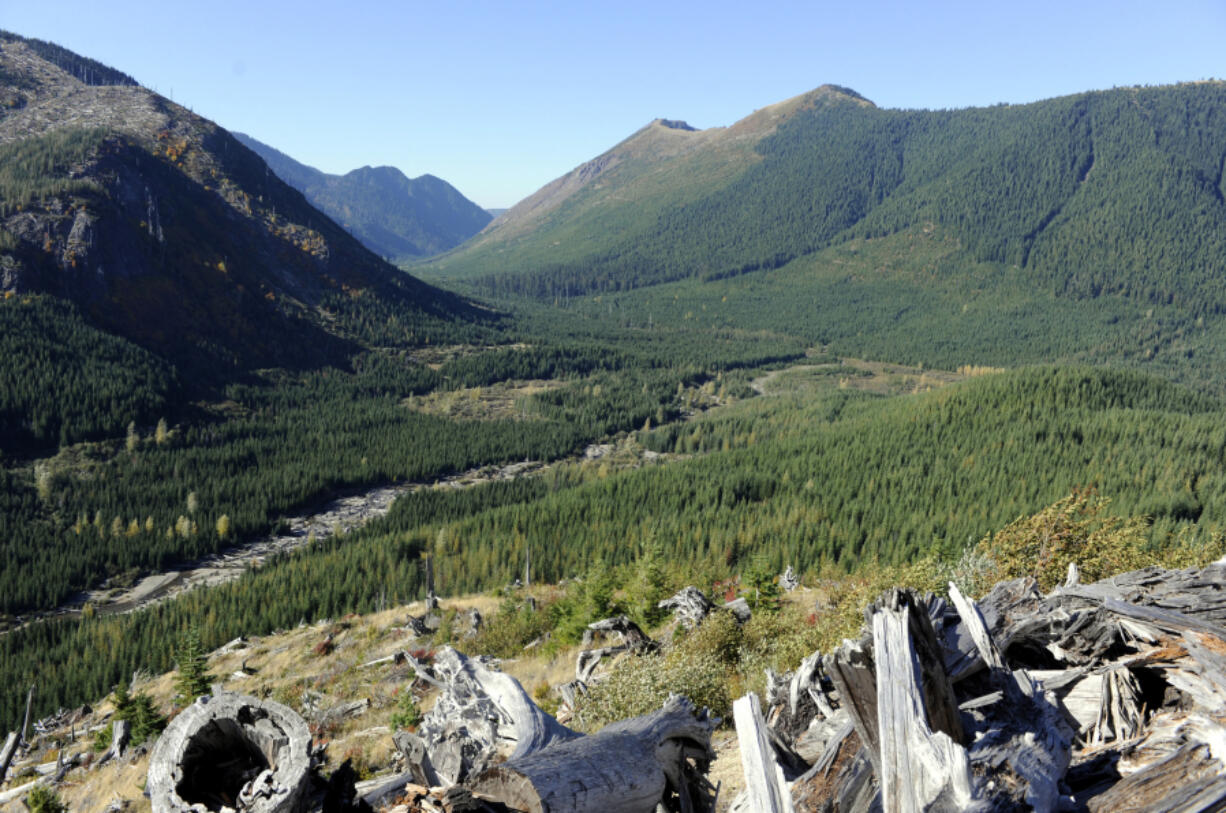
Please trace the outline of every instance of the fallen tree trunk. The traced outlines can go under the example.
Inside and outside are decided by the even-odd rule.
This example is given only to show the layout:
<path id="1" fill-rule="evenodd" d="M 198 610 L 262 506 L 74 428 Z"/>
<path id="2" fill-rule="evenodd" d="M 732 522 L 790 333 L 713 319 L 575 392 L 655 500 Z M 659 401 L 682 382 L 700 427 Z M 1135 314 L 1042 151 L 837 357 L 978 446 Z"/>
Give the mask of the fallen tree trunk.
<path id="1" fill-rule="evenodd" d="M 704 711 L 696 713 L 692 704 L 681 696 L 672 696 L 658 712 L 613 724 L 594 734 L 559 743 L 487 769 L 466 784 L 475 796 L 529 813 L 651 813 L 661 804 L 671 811 L 710 811 L 714 798 L 704 774 L 714 755 L 710 748 L 710 734 L 713 724 Z"/>

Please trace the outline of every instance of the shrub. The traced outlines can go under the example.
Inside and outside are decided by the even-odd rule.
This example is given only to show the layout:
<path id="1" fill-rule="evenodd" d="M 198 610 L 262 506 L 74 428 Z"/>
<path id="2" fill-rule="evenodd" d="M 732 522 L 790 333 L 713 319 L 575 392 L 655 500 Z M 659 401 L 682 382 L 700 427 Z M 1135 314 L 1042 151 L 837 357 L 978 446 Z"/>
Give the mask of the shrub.
<path id="1" fill-rule="evenodd" d="M 390 719 L 390 724 L 393 730 L 415 730 L 417 726 L 423 720 L 423 715 L 410 688 L 407 684 L 398 697 L 396 709 Z"/>
<path id="2" fill-rule="evenodd" d="M 647 714 L 660 708 L 671 693 L 687 696 L 697 707 L 707 706 L 716 716 L 727 717 L 731 707 L 726 666 L 709 653 L 691 656 L 675 651 L 665 656 L 642 656 L 624 661 L 605 679 L 593 685 L 588 693 L 579 699 L 574 720 L 576 727 L 588 731 L 595 731 L 615 721 Z"/>
<path id="3" fill-rule="evenodd" d="M 31 813 L 67 813 L 68 809 L 55 791 L 43 785 L 38 785 L 31 790 L 24 799 L 24 803 Z"/>

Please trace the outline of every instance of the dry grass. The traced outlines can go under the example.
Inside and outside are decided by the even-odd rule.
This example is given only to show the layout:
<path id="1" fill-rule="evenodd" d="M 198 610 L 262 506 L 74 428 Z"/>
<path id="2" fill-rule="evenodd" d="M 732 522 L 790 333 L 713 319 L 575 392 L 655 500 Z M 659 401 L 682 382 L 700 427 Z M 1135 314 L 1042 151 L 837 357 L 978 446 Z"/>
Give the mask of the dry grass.
<path id="1" fill-rule="evenodd" d="M 404 400 L 405 406 L 416 411 L 458 419 L 481 420 L 531 419 L 537 417 L 532 409 L 530 400 L 532 395 L 562 387 L 565 382 L 548 380 L 535 380 L 524 382 L 501 382 L 483 387 L 469 388 L 447 391 L 437 391 L 421 396 L 413 396 Z"/>
<path id="2" fill-rule="evenodd" d="M 402 650 L 429 646 L 413 639 L 402 627 L 407 615 L 424 613 L 424 604 L 418 602 L 365 616 L 349 616 L 248 640 L 242 648 L 211 654 L 208 667 L 215 682 L 225 689 L 284 702 L 302 714 L 306 698 L 317 696 L 321 714 L 305 714 L 318 737 L 329 741 L 325 774 L 349 758 L 362 777 L 390 771 L 395 754 L 390 723 L 399 693 L 404 691 L 409 670 L 390 662 L 368 667 L 362 665 Z M 104 810 L 115 801 L 128 801 L 128 811 L 139 813 L 152 809 L 143 792 L 149 757 L 145 755 L 95 770 L 72 770 L 57 792 L 74 813 Z M 526 656 L 504 662 L 504 670 L 519 680 L 530 694 L 542 685 L 550 688 L 573 678 L 574 652 L 564 652 L 551 657 Z M 132 689 L 150 694 L 161 712 L 173 715 L 174 672 L 139 679 Z M 500 600 L 492 596 L 474 595 L 445 601 L 446 606 L 464 611 L 474 607 L 487 618 L 496 614 Z M 369 698 L 370 705 L 361 715 L 333 722 L 319 721 L 333 705 Z M 93 713 L 85 727 L 104 726 L 114 709 L 108 698 L 95 704 Z M 54 760 L 53 736 L 38 745 L 32 763 Z M 92 736 L 78 735 L 77 740 L 64 748 L 66 754 L 89 753 Z M 316 646 L 330 635 L 332 647 L 327 655 L 315 654 Z M 423 710 L 432 706 L 433 696 L 417 690 Z M 25 811 L 19 800 L 0 809 Z M 23 778 L 4 787 L 22 785 L 30 779 Z M 253 674 L 241 673 L 243 665 Z"/>

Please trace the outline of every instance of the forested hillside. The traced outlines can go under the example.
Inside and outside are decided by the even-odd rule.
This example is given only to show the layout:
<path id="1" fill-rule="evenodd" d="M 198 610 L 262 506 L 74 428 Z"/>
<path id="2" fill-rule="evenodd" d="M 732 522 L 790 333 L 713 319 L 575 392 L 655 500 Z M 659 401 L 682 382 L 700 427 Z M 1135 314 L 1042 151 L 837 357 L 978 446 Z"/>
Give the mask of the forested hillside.
<path id="1" fill-rule="evenodd" d="M 613 459 L 555 466 L 538 476 L 458 490 L 424 490 L 400 499 L 389 515 L 356 532 L 276 560 L 231 585 L 194 593 L 133 615 L 40 624 L 0 637 L 1 686 L 24 687 L 37 667 L 45 709 L 97 696 L 137 665 L 160 670 L 169 664 L 162 642 L 191 625 L 199 625 L 207 646 L 316 618 L 366 611 L 417 596 L 423 588 L 422 555 L 431 555 L 443 594 L 500 587 L 522 574 L 525 551 L 530 549 L 534 580 L 549 581 L 571 577 L 627 579 L 643 556 L 656 557 L 691 582 L 705 585 L 739 574 L 776 573 L 790 563 L 802 574 L 835 573 L 929 556 L 953 566 L 968 545 L 1077 489 L 1096 489 L 1116 517 L 1146 517 L 1151 545 L 1178 544 L 1194 549 L 1226 532 L 1226 423 L 1220 403 L 1154 378 L 1136 374 L 1047 367 L 982 376 L 924 393 L 888 397 L 864 392 L 846 384 L 854 369 L 818 358 L 777 375 L 765 394 L 688 421 L 645 430 L 623 442 L 623 453 L 643 458 L 643 445 L 666 456 L 659 463 L 626 470 Z M 0 719 L 14 719 L 24 695 L 6 691 Z M 720 386 L 736 387 L 736 375 L 728 372 Z"/>
<path id="2" fill-rule="evenodd" d="M 622 290 L 682 278 L 713 279 L 780 266 L 789 260 L 855 237 L 879 237 L 929 223 L 944 227 L 963 249 L 965 262 L 991 262 L 1018 269 L 1032 284 L 1070 297 L 1089 298 L 1114 293 L 1149 304 L 1177 304 L 1199 313 L 1219 313 L 1226 305 L 1226 290 L 1216 272 L 1226 214 L 1222 175 L 1226 144 L 1226 84 L 1208 83 L 1095 92 L 1027 104 L 952 111 L 881 110 L 847 93 L 825 93 L 800 108 L 754 145 L 757 160 L 739 163 L 734 180 L 701 186 L 689 181 L 652 216 L 606 223 L 603 231 L 588 233 L 582 246 L 553 251 L 551 233 L 566 231 L 565 215 L 538 227 L 529 237 L 504 245 L 497 264 L 483 266 L 476 246 L 469 261 L 462 252 L 434 266 L 435 273 L 474 279 L 481 290 L 546 298 Z M 663 162 L 656 172 L 666 177 L 685 168 L 690 157 Z M 670 191 L 661 190 L 638 203 L 644 212 Z"/>
<path id="3" fill-rule="evenodd" d="M 306 165 L 245 134 L 235 132 L 235 137 L 263 158 L 280 178 L 303 194 L 311 204 L 333 219 L 374 252 L 393 261 L 415 260 L 451 249 L 478 232 L 493 219 L 491 215 L 466 198 L 446 181 L 431 175 L 410 179 L 394 167 L 363 167 L 341 175 L 328 174 Z"/>

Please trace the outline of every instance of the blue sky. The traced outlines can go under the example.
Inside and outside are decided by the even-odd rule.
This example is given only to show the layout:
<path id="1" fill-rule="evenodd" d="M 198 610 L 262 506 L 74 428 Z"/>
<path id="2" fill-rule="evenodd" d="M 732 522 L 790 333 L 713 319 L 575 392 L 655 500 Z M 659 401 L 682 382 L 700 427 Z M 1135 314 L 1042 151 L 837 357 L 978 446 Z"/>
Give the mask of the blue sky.
<path id="1" fill-rule="evenodd" d="M 754 110 L 829 82 L 850 86 L 883 107 L 946 108 L 1033 100 L 1090 89 L 1226 77 L 1226 2 L 993 2 L 745 2 L 590 1 L 552 2 L 362 2 L 254 0 L 188 3 L 135 0 L 0 0 L 0 27 L 60 44 L 111 65 L 230 129 L 243 131 L 327 172 L 344 172 L 363 165 L 393 164 L 412 176 L 429 172 L 447 180 L 484 207 L 506 207 L 658 117 L 685 119 L 697 128 L 728 125 Z"/>

